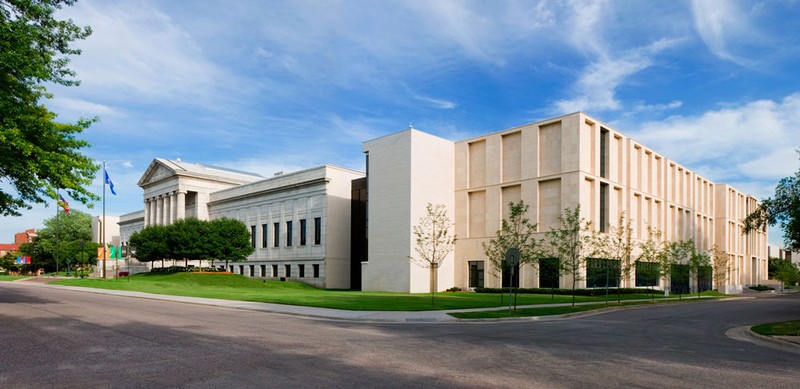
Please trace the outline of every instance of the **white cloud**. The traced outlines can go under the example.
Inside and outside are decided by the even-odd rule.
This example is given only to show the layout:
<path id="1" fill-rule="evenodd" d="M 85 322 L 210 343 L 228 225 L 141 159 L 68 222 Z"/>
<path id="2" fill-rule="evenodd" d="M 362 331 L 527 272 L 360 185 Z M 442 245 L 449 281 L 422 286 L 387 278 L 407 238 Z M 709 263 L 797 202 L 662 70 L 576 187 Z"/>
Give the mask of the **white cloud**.
<path id="1" fill-rule="evenodd" d="M 730 47 L 739 39 L 746 39 L 748 35 L 752 36 L 757 33 L 749 22 L 745 13 L 740 10 L 736 2 L 732 1 L 715 1 L 693 0 L 692 7 L 695 29 L 711 52 L 719 58 L 741 64 L 745 64 L 746 60 L 734 54 Z"/>
<path id="2" fill-rule="evenodd" d="M 688 166 L 709 166 L 703 169 L 694 168 L 701 174 L 715 181 L 764 181 L 777 180 L 796 170 L 798 162 L 794 149 L 800 147 L 800 134 L 797 130 L 797 124 L 800 120 L 800 92 L 784 97 L 781 101 L 761 100 L 735 105 L 696 115 L 675 115 L 664 120 L 644 123 L 639 129 L 628 133 L 667 156 Z M 707 175 L 709 170 L 714 170 L 714 177 Z"/>
<path id="3" fill-rule="evenodd" d="M 683 106 L 682 101 L 675 100 L 669 103 L 663 104 L 638 104 L 634 107 L 634 111 L 639 112 L 660 112 L 668 110 L 672 110 L 677 109 Z"/>
<path id="4" fill-rule="evenodd" d="M 96 116 L 103 118 L 124 116 L 122 113 L 107 105 L 93 102 L 78 98 L 60 97 L 58 96 L 46 103 L 54 112 L 58 113 L 60 118 L 64 118 L 70 120 L 74 120 L 80 117 L 85 117 L 90 118 Z"/>

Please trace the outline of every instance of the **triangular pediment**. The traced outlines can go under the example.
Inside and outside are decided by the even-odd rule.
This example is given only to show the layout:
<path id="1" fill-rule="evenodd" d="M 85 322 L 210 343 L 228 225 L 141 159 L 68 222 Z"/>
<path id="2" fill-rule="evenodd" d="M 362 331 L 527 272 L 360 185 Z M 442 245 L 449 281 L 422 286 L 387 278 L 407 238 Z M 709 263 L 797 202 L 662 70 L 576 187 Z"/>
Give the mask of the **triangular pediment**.
<path id="1" fill-rule="evenodd" d="M 176 175 L 176 170 L 160 161 L 160 159 L 156 158 L 150 164 L 138 182 L 138 186 L 143 188 L 148 185 Z"/>
<path id="2" fill-rule="evenodd" d="M 257 174 L 201 164 L 183 162 L 179 160 L 169 160 L 161 158 L 156 158 L 151 163 L 137 184 L 143 188 L 147 186 L 173 177 L 180 178 L 180 177 L 197 179 L 220 183 L 239 185 L 265 179 Z"/>

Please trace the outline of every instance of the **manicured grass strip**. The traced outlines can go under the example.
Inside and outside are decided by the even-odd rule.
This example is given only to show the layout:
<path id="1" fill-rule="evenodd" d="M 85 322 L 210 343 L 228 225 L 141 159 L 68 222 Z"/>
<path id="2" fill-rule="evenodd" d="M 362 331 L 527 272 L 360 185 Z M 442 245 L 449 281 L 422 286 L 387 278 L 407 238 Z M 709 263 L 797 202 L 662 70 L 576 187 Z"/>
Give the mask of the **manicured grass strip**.
<path id="1" fill-rule="evenodd" d="M 28 278 L 30 276 L 18 276 L 4 275 L 0 275 L 0 281 L 12 281 L 24 278 Z"/>
<path id="2" fill-rule="evenodd" d="M 429 293 L 404 293 L 327 290 L 317 289 L 303 283 L 257 280 L 234 274 L 209 274 L 189 273 L 155 274 L 146 273 L 118 279 L 79 279 L 59 281 L 54 284 L 121 290 L 139 291 L 148 293 L 249 301 L 352 310 L 397 311 L 417 311 L 499 307 L 508 305 L 508 295 L 465 292 L 451 292 L 437 293 L 433 305 Z M 520 294 L 517 298 L 517 305 L 528 305 L 562 303 L 572 302 L 572 296 L 564 295 L 550 295 Z M 604 302 L 604 296 L 576 296 L 576 302 Z M 622 300 L 635 299 L 649 299 L 650 295 L 624 295 Z M 610 296 L 609 301 L 616 301 L 616 296 Z"/>
<path id="3" fill-rule="evenodd" d="M 530 308 L 521 308 L 510 312 L 507 310 L 488 311 L 460 312 L 448 313 L 449 315 L 461 319 L 481 319 L 519 317 L 548 316 L 553 315 L 560 315 L 614 307 L 622 305 L 629 305 L 652 304 L 651 302 L 630 302 L 628 303 L 623 303 L 619 305 L 615 303 L 611 304 L 594 304 L 570 306 L 561 306 Z"/>
<path id="4" fill-rule="evenodd" d="M 759 334 L 769 336 L 800 336 L 800 320 L 791 321 L 774 323 L 770 323 L 758 325 L 751 328 L 752 331 Z"/>

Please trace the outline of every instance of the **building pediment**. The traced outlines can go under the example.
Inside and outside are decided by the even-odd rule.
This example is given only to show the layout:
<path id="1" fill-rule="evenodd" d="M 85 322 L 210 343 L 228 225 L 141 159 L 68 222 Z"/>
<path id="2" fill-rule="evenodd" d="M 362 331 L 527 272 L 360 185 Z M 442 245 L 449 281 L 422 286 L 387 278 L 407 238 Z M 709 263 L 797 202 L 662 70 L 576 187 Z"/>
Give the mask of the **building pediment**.
<path id="1" fill-rule="evenodd" d="M 193 178 L 213 182 L 236 185 L 246 184 L 247 183 L 264 179 L 263 177 L 253 173 L 245 172 L 214 166 L 193 163 L 189 163 L 178 160 L 169 160 L 161 158 L 156 158 L 151 163 L 139 181 L 138 186 L 144 188 L 150 185 L 175 177 Z"/>
<path id="2" fill-rule="evenodd" d="M 158 159 L 154 159 L 144 173 L 138 182 L 138 186 L 143 188 L 151 184 L 159 182 L 176 175 L 176 170 L 173 168 L 164 164 Z"/>

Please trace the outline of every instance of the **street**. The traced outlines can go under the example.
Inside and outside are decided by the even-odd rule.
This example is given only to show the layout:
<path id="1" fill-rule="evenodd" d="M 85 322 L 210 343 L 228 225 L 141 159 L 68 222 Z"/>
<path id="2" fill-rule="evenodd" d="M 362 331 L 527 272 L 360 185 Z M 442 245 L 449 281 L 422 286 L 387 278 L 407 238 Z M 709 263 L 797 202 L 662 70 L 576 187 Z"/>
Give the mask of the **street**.
<path id="1" fill-rule="evenodd" d="M 0 283 L 0 387 L 203 387 L 549 387 L 795 387 L 800 381 L 800 351 L 789 347 L 770 347 L 725 336 L 728 329 L 765 322 L 800 319 L 800 295 L 732 301 L 679 304 L 617 311 L 579 318 L 498 322 L 418 323 L 380 323 L 317 319 L 219 307 L 98 294 L 22 283 Z"/>

